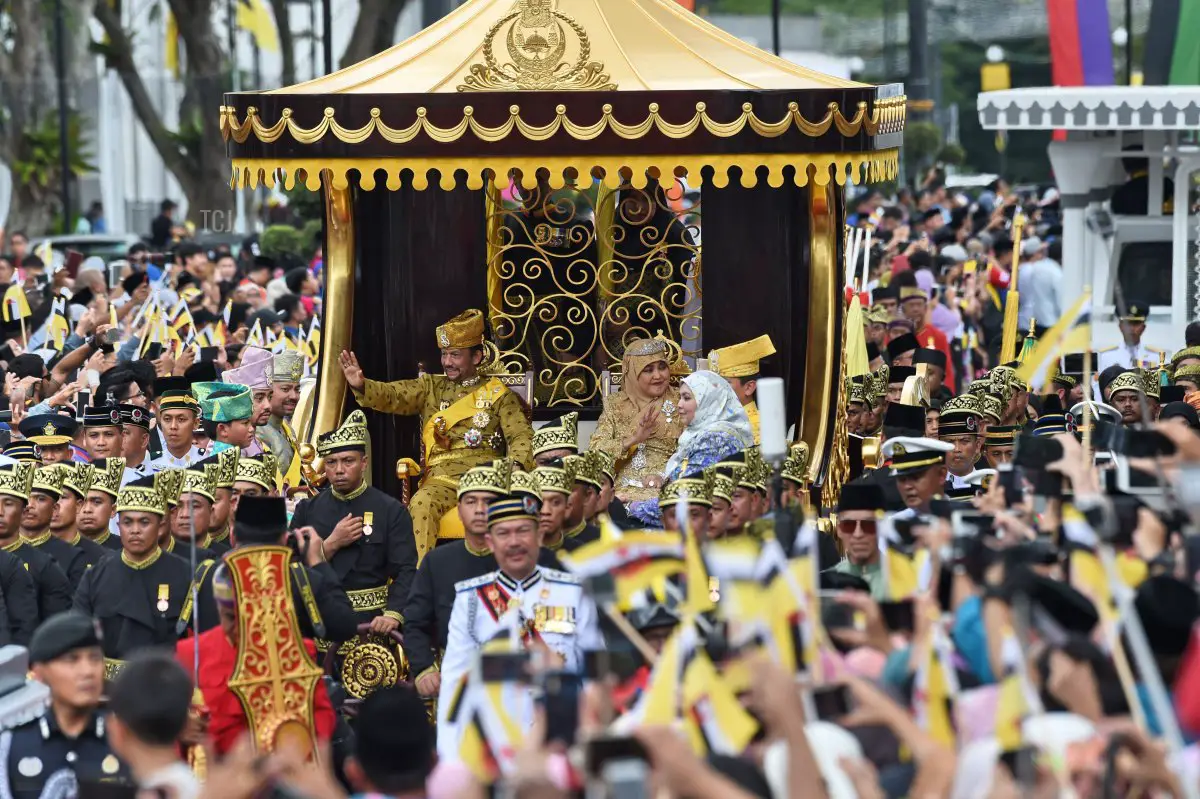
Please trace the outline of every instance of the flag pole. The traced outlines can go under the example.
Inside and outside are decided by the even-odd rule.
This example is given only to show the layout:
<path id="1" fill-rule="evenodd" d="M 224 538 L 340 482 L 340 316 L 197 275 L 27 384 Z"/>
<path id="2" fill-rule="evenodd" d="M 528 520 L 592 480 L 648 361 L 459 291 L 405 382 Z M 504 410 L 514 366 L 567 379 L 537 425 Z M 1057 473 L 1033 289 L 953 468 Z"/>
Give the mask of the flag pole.
<path id="1" fill-rule="evenodd" d="M 1082 446 L 1084 463 L 1089 465 L 1093 463 L 1092 446 L 1092 423 L 1091 400 L 1092 372 L 1091 363 L 1092 347 L 1091 336 L 1089 331 L 1088 344 L 1084 351 L 1083 372 L 1083 393 L 1084 401 Z M 1087 284 L 1084 288 L 1084 296 L 1091 297 L 1091 286 Z M 1089 300 L 1089 330 L 1090 332 L 1090 299 Z"/>
<path id="2" fill-rule="evenodd" d="M 1016 358 L 1017 339 L 1018 335 L 1019 309 L 1018 277 L 1020 260 L 1020 247 L 1025 220 L 1018 207 L 1014 215 L 1012 245 L 1013 243 L 1011 278 L 1005 302 L 1000 362 L 1005 363 Z"/>

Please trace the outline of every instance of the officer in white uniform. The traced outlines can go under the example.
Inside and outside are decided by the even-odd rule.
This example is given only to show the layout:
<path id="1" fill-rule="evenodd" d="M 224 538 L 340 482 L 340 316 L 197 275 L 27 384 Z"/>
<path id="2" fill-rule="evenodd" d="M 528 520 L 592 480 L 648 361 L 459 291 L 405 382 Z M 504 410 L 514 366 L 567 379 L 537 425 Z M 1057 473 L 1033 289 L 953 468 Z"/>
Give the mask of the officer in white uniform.
<path id="1" fill-rule="evenodd" d="M 147 409 L 137 405 L 121 404 L 119 408 L 122 430 L 123 454 L 126 459 L 126 467 L 123 485 L 144 477 L 153 475 L 159 470 L 150 460 L 148 449 L 151 425 L 154 420 L 153 413 Z M 130 465 L 132 461 L 136 461 L 135 465 Z"/>
<path id="2" fill-rule="evenodd" d="M 896 480 L 899 491 L 907 507 L 893 515 L 893 520 L 911 519 L 922 513 L 928 513 L 931 499 L 944 491 L 947 472 L 945 454 L 954 449 L 953 445 L 939 440 L 922 437 L 896 437 L 887 439 L 881 447 L 881 455 L 891 463 L 891 474 Z"/>
<path id="3" fill-rule="evenodd" d="M 497 636 L 515 631 L 526 650 L 542 650 L 560 670 L 581 673 L 585 651 L 604 648 L 594 601 L 585 594 L 577 577 L 537 566 L 541 536 L 538 529 L 539 501 L 525 494 L 506 494 L 489 504 L 489 530 L 485 538 L 500 567 L 497 571 L 455 584 L 456 596 L 450 618 L 438 703 L 438 752 L 441 759 L 457 760 L 460 731 L 448 716 L 463 679 L 468 676 L 483 644 Z M 532 717 L 521 722 L 532 723 Z"/>
<path id="4" fill-rule="evenodd" d="M 167 468 L 187 468 L 207 457 L 206 450 L 193 444 L 193 432 L 196 428 L 200 413 L 200 406 L 190 389 L 190 383 L 184 376 L 156 379 L 158 425 L 156 431 L 161 438 L 163 445 L 161 454 L 150 463 L 155 472 Z M 179 454 L 172 452 L 173 447 Z"/>
<path id="5" fill-rule="evenodd" d="M 1127 369 L 1136 367 L 1147 368 L 1155 368 L 1159 366 L 1164 351 L 1144 345 L 1141 341 L 1145 331 L 1148 305 L 1140 301 L 1130 301 L 1124 316 L 1120 317 L 1120 328 L 1126 342 L 1119 346 L 1098 351 L 1098 364 L 1100 372 L 1113 365 L 1119 365 Z"/>

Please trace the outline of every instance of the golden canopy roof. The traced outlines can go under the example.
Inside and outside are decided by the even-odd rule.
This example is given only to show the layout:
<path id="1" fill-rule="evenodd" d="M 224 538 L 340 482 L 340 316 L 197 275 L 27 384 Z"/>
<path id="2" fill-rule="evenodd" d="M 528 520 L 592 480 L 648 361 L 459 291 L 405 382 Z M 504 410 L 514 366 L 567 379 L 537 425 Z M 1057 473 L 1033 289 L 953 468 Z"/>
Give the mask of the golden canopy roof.
<path id="1" fill-rule="evenodd" d="M 594 87 L 625 91 L 713 89 L 806 89 L 863 88 L 867 85 L 809 70 L 750 45 L 716 27 L 670 0 L 523 0 L 470 0 L 440 21 L 378 55 L 327 76 L 270 92 L 274 94 L 316 93 L 327 94 L 366 93 L 438 93 L 470 90 L 473 67 L 486 64 L 489 44 L 496 64 L 509 61 L 508 32 L 515 28 L 513 44 L 525 29 L 528 33 L 523 48 L 546 58 L 561 49 L 564 63 L 572 63 L 586 49 L 585 61 L 599 64 L 606 79 Z M 562 35 L 550 50 L 546 33 Z M 539 88 L 561 88 L 552 84 Z"/>
<path id="2" fill-rule="evenodd" d="M 312 190 L 326 179 L 345 187 L 352 171 L 369 191 L 381 170 L 393 190 L 405 183 L 424 190 L 435 173 L 442 188 L 454 187 L 465 170 L 467 185 L 478 189 L 493 175 L 550 168 L 552 185 L 561 185 L 567 173 L 592 174 L 615 186 L 632 173 L 635 186 L 648 175 L 676 173 L 698 186 L 702 169 L 711 168 L 715 185 L 725 185 L 733 168 L 739 168 L 743 185 L 753 185 L 764 166 L 772 184 L 855 180 L 895 177 L 905 117 L 905 99 L 900 85 L 877 87 L 821 74 L 766 53 L 718 29 L 671 0 L 470 0 L 445 18 L 391 49 L 330 75 L 270 92 L 226 94 L 219 125 L 233 163 L 234 186 L 282 178 L 289 187 L 301 175 Z"/>

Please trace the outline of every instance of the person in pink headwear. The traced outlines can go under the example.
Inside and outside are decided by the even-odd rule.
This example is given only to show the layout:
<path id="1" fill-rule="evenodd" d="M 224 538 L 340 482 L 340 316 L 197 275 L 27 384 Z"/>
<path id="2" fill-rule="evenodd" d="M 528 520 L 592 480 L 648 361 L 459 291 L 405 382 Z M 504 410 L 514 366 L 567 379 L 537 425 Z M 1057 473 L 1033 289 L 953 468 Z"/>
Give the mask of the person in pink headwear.
<path id="1" fill-rule="evenodd" d="M 253 409 L 250 421 L 255 428 L 269 421 L 271 412 L 272 353 L 267 349 L 250 346 L 243 351 L 239 367 L 223 371 L 222 376 L 224 382 L 248 386 L 252 395 Z M 266 452 L 266 448 L 255 433 L 250 443 L 242 448 L 242 456 L 255 456 Z"/>

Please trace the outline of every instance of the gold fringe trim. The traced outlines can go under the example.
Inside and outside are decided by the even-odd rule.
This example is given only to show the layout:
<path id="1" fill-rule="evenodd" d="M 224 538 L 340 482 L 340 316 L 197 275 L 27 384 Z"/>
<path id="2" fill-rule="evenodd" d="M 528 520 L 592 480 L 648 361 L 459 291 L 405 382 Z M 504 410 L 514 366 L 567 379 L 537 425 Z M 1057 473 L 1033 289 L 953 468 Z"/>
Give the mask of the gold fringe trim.
<path id="1" fill-rule="evenodd" d="M 456 142 L 469 132 L 483 142 L 500 142 L 515 132 L 530 141 L 546 141 L 563 130 L 576 140 L 590 141 L 610 131 L 623 139 L 637 140 L 654 131 L 673 139 L 687 138 L 703 128 L 709 134 L 723 138 L 735 137 L 748 127 L 757 135 L 775 139 L 795 128 L 810 137 L 822 137 L 834 126 L 843 137 L 852 137 L 863 131 L 872 136 L 903 132 L 905 124 L 906 96 L 878 99 L 869 114 L 867 102 L 859 102 L 852 116 L 848 119 L 837 102 L 829 102 L 825 116 L 812 122 L 801 114 L 798 103 L 790 103 L 786 114 L 778 121 L 766 121 L 755 115 L 752 103 L 743 103 L 741 115 L 728 122 L 719 122 L 708 115 L 705 102 L 697 102 L 693 119 L 681 124 L 668 122 L 661 116 L 659 103 L 649 103 L 647 118 L 631 125 L 614 118 L 612 104 L 603 105 L 601 118 L 594 123 L 581 125 L 568 118 L 566 104 L 556 105 L 554 120 L 544 125 L 533 125 L 522 119 L 520 105 L 512 104 L 508 121 L 494 127 L 485 126 L 474 119 L 474 106 L 464 105 L 461 120 L 449 128 L 439 127 L 429 120 L 427 107 L 417 108 L 414 122 L 405 127 L 395 128 L 384 122 L 379 107 L 370 109 L 370 120 L 360 127 L 348 128 L 337 122 L 333 107 L 325 107 L 322 121 L 310 128 L 301 127 L 294 119 L 292 108 L 284 108 L 279 119 L 269 125 L 260 120 L 256 107 L 247 107 L 244 120 L 239 121 L 236 107 L 220 106 L 220 130 L 224 139 L 242 144 L 252 135 L 262 143 L 274 143 L 287 131 L 300 144 L 312 144 L 331 134 L 342 143 L 360 144 L 377 133 L 386 141 L 395 144 L 409 143 L 422 134 L 439 143 Z"/>
<path id="2" fill-rule="evenodd" d="M 549 185 L 556 190 L 580 175 L 596 175 L 612 190 L 628 184 L 644 189 L 649 178 L 659 179 L 662 175 L 686 176 L 691 187 L 704 185 L 703 167 L 713 167 L 712 185 L 721 189 L 729 184 L 731 168 L 741 168 L 740 185 L 750 189 L 759 183 L 758 167 L 767 167 L 767 183 L 777 189 L 788 180 L 803 188 L 811 182 L 826 187 L 832 178 L 840 186 L 850 180 L 860 183 L 894 179 L 898 171 L 898 148 L 868 153 L 812 154 L 680 155 L 638 156 L 520 157 L 501 156 L 469 158 L 255 159 L 234 159 L 230 188 L 255 188 L 261 184 L 274 188 L 279 183 L 290 190 L 299 182 L 314 192 L 321 187 L 323 173 L 327 184 L 342 191 L 349 186 L 351 170 L 359 172 L 358 185 L 367 192 L 377 187 L 376 171 L 385 171 L 387 189 L 397 191 L 404 185 L 424 191 L 434 182 L 447 192 L 459 185 L 458 171 L 465 172 L 467 188 L 481 191 L 495 175 L 507 176 L 513 170 L 532 177 L 539 169 L 550 170 Z M 793 175 L 785 175 L 785 167 L 794 167 Z M 431 181 L 430 171 L 438 172 Z"/>

